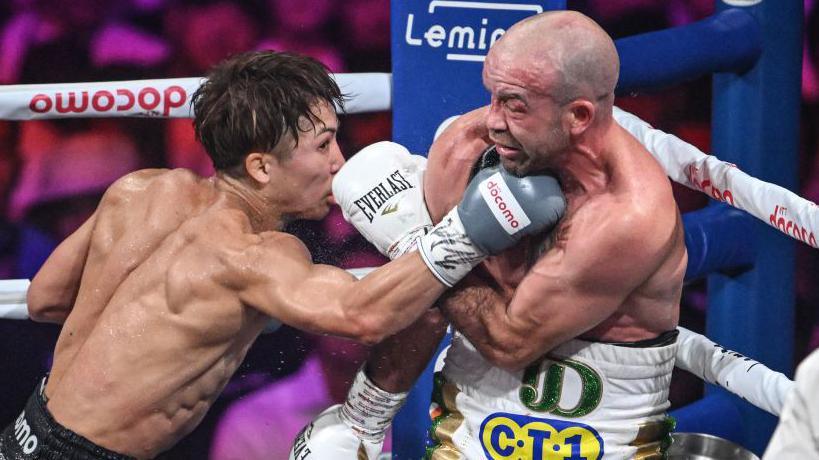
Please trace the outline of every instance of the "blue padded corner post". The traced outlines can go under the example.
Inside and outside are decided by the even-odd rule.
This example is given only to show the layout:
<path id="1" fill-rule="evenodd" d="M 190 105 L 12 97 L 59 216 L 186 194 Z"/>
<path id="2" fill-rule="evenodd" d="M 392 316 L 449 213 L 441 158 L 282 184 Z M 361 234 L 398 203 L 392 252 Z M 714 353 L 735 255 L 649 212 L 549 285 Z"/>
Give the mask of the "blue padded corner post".
<path id="1" fill-rule="evenodd" d="M 743 211 L 728 206 L 722 203 L 715 203 L 702 209 L 684 214 L 682 217 L 685 229 L 685 241 L 688 253 L 688 263 L 685 276 L 686 282 L 719 271 L 734 273 L 742 269 L 750 268 L 754 261 L 756 252 L 754 247 L 736 236 L 755 221 L 752 217 Z"/>
<path id="2" fill-rule="evenodd" d="M 459 114 L 488 103 L 490 98 L 482 85 L 481 76 L 482 62 L 489 47 L 511 25 L 531 15 L 542 11 L 566 9 L 566 0 L 538 0 L 523 2 L 518 0 L 456 1 L 429 0 L 419 1 L 391 1 L 391 26 L 393 93 L 393 140 L 406 146 L 412 152 L 422 154 L 428 151 L 434 133 L 441 122 L 452 115 Z M 431 364 L 411 392 L 407 403 L 397 416 L 393 425 L 393 459 L 417 460 L 424 457 L 426 432 L 430 424 L 429 408 L 432 385 Z"/>
<path id="3" fill-rule="evenodd" d="M 616 90 L 618 94 L 626 94 L 635 90 L 668 87 L 714 72 L 742 72 L 752 67 L 761 53 L 762 45 L 758 23 L 750 13 L 740 8 L 720 12 L 708 18 L 689 25 L 623 38 L 615 42 L 621 62 L 621 70 Z"/>
<path id="4" fill-rule="evenodd" d="M 720 392 L 711 394 L 693 403 L 673 411 L 671 415 L 676 419 L 676 432 L 701 433 L 708 433 L 741 444 L 743 425 L 737 397 Z"/>
<path id="5" fill-rule="evenodd" d="M 759 25 L 763 46 L 759 61 L 748 71 L 741 74 L 729 73 L 715 74 L 713 79 L 712 150 L 719 158 L 736 164 L 751 175 L 793 190 L 796 184 L 796 167 L 798 148 L 803 6 L 801 1 L 763 1 L 741 9 L 754 17 Z M 707 335 L 718 343 L 757 359 L 773 369 L 788 372 L 792 371 L 794 315 L 794 241 L 761 222 L 754 221 L 734 237 L 757 249 L 756 261 L 753 268 L 734 277 L 715 273 L 708 278 L 709 308 L 707 319 Z M 775 418 L 743 402 L 739 407 L 744 423 L 741 444 L 760 454 L 766 446 L 776 422 Z M 788 219 L 786 208 L 772 206 L 771 217 Z M 722 1 L 717 1 L 718 16 L 731 7 Z M 707 388 L 706 394 L 723 391 L 715 388 Z"/>

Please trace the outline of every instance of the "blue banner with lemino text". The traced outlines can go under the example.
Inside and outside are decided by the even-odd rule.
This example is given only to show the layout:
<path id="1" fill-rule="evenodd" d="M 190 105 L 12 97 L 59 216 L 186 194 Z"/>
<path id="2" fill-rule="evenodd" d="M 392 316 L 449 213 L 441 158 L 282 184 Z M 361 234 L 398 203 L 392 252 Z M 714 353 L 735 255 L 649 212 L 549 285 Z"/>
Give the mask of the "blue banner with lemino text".
<path id="1" fill-rule="evenodd" d="M 393 95 L 393 140 L 407 146 L 412 153 L 426 154 L 436 129 L 445 119 L 488 103 L 489 97 L 481 82 L 481 73 L 483 61 L 489 48 L 510 26 L 526 17 L 548 10 L 565 9 L 565 0 L 510 1 L 394 0 L 391 4 Z"/>

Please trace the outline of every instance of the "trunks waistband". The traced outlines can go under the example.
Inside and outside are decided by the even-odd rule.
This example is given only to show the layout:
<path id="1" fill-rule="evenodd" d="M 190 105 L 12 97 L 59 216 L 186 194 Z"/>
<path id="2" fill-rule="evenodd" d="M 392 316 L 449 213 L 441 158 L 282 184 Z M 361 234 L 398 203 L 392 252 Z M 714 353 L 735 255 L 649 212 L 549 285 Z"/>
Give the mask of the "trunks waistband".
<path id="1" fill-rule="evenodd" d="M 24 409 L 11 425 L 7 426 L 0 437 L 0 457 L 18 460 L 38 459 L 47 460 L 131 460 L 134 458 L 126 456 L 97 445 L 84 437 L 65 427 L 56 421 L 46 407 L 47 399 L 44 393 L 46 378 L 44 378 L 29 398 Z"/>

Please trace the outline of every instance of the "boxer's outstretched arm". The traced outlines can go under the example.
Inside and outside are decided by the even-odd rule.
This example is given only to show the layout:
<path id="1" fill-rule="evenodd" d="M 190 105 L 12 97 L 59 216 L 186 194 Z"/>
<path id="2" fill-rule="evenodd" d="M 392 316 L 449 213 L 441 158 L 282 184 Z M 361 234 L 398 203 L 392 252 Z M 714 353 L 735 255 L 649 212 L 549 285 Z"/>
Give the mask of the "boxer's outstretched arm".
<path id="1" fill-rule="evenodd" d="M 424 185 L 424 197 L 432 222 L 436 225 L 450 209 L 458 204 L 469 181 L 470 172 L 480 155 L 489 144 L 483 119 L 488 108 L 484 107 L 460 116 L 434 141 L 429 152 Z M 425 368 L 445 333 L 448 323 L 438 309 L 431 309 L 408 328 L 390 337 L 372 348 L 366 367 L 366 375 L 383 390 L 395 393 L 408 391 Z"/>
<path id="2" fill-rule="evenodd" d="M 37 273 L 31 283 L 27 295 L 27 304 L 30 318 L 36 321 L 56 323 L 60 324 L 64 322 L 72 308 L 78 293 L 80 282 L 88 253 L 92 234 L 97 214 L 95 213 L 77 230 L 62 242 L 52 253 Z"/>
<path id="3" fill-rule="evenodd" d="M 410 325 L 427 310 L 445 289 L 415 251 L 380 267 L 358 281 L 344 270 L 330 266 L 313 264 L 308 251 L 298 239 L 289 235 L 278 234 L 233 263 L 236 279 L 229 282 L 239 284 L 240 299 L 245 303 L 287 324 L 310 332 L 332 334 L 351 338 L 369 344 L 374 344 Z"/>
<path id="4" fill-rule="evenodd" d="M 629 294 L 654 271 L 674 235 L 660 231 L 650 221 L 651 215 L 620 216 L 596 227 L 586 226 L 590 231 L 574 236 L 546 253 L 525 276 L 508 306 L 503 298 L 472 276 L 463 282 L 462 292 L 451 296 L 441 308 L 452 323 L 476 346 L 483 356 L 498 366 L 513 370 L 522 368 L 553 348 L 591 329 L 613 314 Z"/>

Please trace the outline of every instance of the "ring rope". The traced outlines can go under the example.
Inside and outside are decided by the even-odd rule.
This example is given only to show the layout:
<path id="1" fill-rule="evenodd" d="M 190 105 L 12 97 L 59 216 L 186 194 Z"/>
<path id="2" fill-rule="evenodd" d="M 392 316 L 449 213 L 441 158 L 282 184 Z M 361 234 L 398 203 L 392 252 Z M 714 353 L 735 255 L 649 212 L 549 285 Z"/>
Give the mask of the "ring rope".
<path id="1" fill-rule="evenodd" d="M 636 116 L 615 108 L 621 124 L 629 124 L 637 131 L 646 134 L 641 138 L 672 180 L 745 211 L 782 232 L 815 248 L 819 247 L 815 236 L 819 227 L 819 211 L 816 204 L 797 195 L 782 187 L 757 179 L 743 172 L 734 165 L 704 153 L 675 136 L 658 131 Z M 190 117 L 189 97 L 202 82 L 202 78 L 163 79 L 60 84 L 0 86 L 0 119 L 15 120 L 49 119 L 71 117 Z M 358 113 L 390 110 L 392 102 L 391 92 L 392 82 L 390 73 L 340 73 L 334 75 L 344 93 L 350 95 L 346 113 Z"/>
<path id="2" fill-rule="evenodd" d="M 615 107 L 615 114 L 619 123 L 637 135 L 662 166 L 672 180 L 746 212 L 784 233 L 815 248 L 819 247 L 815 235 L 819 226 L 819 210 L 815 204 L 780 186 L 752 177 L 732 164 L 705 153 L 675 136 L 655 129 L 636 116 Z M 189 96 L 202 82 L 201 78 L 166 79 L 62 84 L 0 86 L 0 119 L 17 120 L 76 117 L 191 117 L 188 107 Z M 386 73 L 334 74 L 343 92 L 351 96 L 347 108 L 348 113 L 391 110 L 391 75 Z M 0 319 L 28 319 L 25 297 L 29 280 L 0 280 Z M 369 267 L 348 271 L 359 278 L 374 269 Z"/>
<path id="3" fill-rule="evenodd" d="M 122 81 L 17 85 L 0 86 L 0 120 L 26 120 L 83 117 L 132 117 L 191 118 L 192 114 L 189 107 L 190 97 L 205 79 L 197 77 Z M 350 100 L 345 104 L 346 113 L 359 113 L 391 110 L 391 73 L 357 73 L 351 74 L 339 73 L 333 74 L 343 94 L 348 95 Z"/>
<path id="4" fill-rule="evenodd" d="M 638 117 L 615 107 L 615 115 L 619 123 L 633 133 L 655 157 L 672 180 L 694 190 L 704 193 L 714 199 L 746 212 L 789 236 L 819 249 L 815 235 L 819 229 L 819 209 L 816 204 L 780 186 L 756 178 L 742 171 L 735 165 L 706 154 L 690 144 L 673 135 L 655 129 Z"/>

